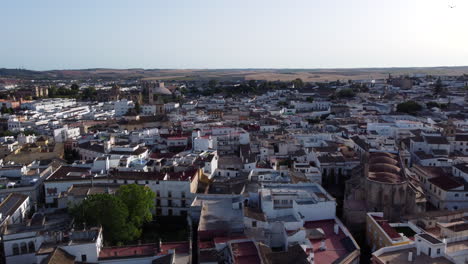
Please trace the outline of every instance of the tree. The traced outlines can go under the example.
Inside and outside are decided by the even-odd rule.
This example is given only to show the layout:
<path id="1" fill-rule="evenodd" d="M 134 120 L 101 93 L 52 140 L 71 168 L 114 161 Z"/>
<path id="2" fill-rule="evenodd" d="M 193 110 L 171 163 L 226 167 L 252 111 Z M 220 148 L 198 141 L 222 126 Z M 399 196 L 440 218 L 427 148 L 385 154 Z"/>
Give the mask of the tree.
<path id="1" fill-rule="evenodd" d="M 135 107 L 134 107 L 137 114 L 140 114 L 141 112 L 141 107 L 139 102 L 138 101 L 135 103 Z"/>
<path id="2" fill-rule="evenodd" d="M 212 89 L 216 88 L 216 87 L 218 84 L 217 80 L 212 79 L 212 81 L 211 79 L 208 83 L 208 87 Z"/>
<path id="3" fill-rule="evenodd" d="M 431 102 L 433 101 L 426 103 L 426 107 L 429 108 L 437 107 L 440 108 L 440 105 L 436 102 Z"/>
<path id="4" fill-rule="evenodd" d="M 189 92 L 187 88 L 184 87 L 180 90 L 181 94 L 185 94 L 184 95 L 188 93 Z"/>
<path id="5" fill-rule="evenodd" d="M 443 91 L 443 85 L 440 77 L 439 77 L 434 85 L 434 94 L 437 95 L 441 94 Z"/>
<path id="6" fill-rule="evenodd" d="M 104 232 L 104 239 L 111 244 L 123 243 L 136 240 L 141 236 L 141 229 L 143 224 L 151 220 L 152 216 L 151 212 L 154 207 L 154 193 L 147 187 L 134 184 L 120 186 L 116 194 L 117 195 L 103 194 L 90 195 L 79 205 L 70 208 L 70 212 L 75 218 L 75 222 L 79 224 L 85 223 L 89 226 L 93 226 L 102 225 Z"/>
<path id="7" fill-rule="evenodd" d="M 336 96 L 340 98 L 351 98 L 355 96 L 355 94 L 353 90 L 348 88 L 344 89 L 343 89 L 337 92 Z"/>
<path id="8" fill-rule="evenodd" d="M 404 102 L 397 105 L 397 112 L 399 112 L 411 114 L 416 114 L 417 112 L 422 110 L 422 106 L 417 103 L 418 102 L 412 101 L 406 101 L 408 102 Z"/>
<path id="9" fill-rule="evenodd" d="M 94 194 L 89 196 L 79 205 L 71 208 L 71 213 L 74 215 L 76 224 L 85 224 L 88 226 L 97 226 L 101 225 L 103 228 L 103 234 L 106 241 L 112 244 L 116 244 L 133 240 L 137 238 L 136 234 L 130 231 L 126 222 L 128 218 L 128 209 L 125 203 L 123 202 L 117 197 L 113 195 L 105 193 L 106 194 Z"/>
<path id="10" fill-rule="evenodd" d="M 303 83 L 302 79 L 298 78 L 292 81 L 292 82 L 294 85 L 294 87 L 300 89 L 304 87 L 304 81 Z"/>
<path id="11" fill-rule="evenodd" d="M 254 89 L 257 88 L 257 84 L 255 80 L 250 80 L 248 83 L 249 86 Z"/>
<path id="12" fill-rule="evenodd" d="M 15 111 L 11 108 L 8 108 L 6 105 L 3 105 L 0 110 L 1 113 L 4 114 L 11 114 Z"/>
<path id="13" fill-rule="evenodd" d="M 64 158 L 67 162 L 67 163 L 71 164 L 75 161 L 80 159 L 80 156 L 78 151 L 74 149 L 65 149 L 64 152 Z"/>
<path id="14" fill-rule="evenodd" d="M 71 86 L 71 90 L 76 91 L 80 90 L 79 89 L 79 86 L 75 83 L 74 82 Z"/>
<path id="15" fill-rule="evenodd" d="M 154 206 L 154 202 L 155 194 L 147 186 L 143 186 L 135 184 L 128 185 L 124 185 L 120 187 L 116 195 L 127 206 L 128 210 L 128 217 L 127 222 L 137 229 L 137 233 L 141 234 L 141 229 L 138 229 L 146 222 L 151 221 L 152 217 L 151 211 L 153 210 Z"/>
<path id="16" fill-rule="evenodd" d="M 56 86 L 50 86 L 48 89 L 48 95 L 50 98 L 54 98 L 55 97 L 57 93 L 57 89 Z"/>
<path id="17" fill-rule="evenodd" d="M 97 94 L 96 88 L 91 86 L 92 87 L 89 87 L 83 90 L 83 99 L 92 100 L 94 99 Z"/>

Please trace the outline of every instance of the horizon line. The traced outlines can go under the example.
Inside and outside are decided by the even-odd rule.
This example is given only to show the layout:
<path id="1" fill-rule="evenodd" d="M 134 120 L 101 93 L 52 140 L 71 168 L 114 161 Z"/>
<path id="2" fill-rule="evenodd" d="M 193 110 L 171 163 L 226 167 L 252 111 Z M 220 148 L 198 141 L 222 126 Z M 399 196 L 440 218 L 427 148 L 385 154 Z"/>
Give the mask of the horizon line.
<path id="1" fill-rule="evenodd" d="M 468 68 L 468 65 L 459 65 L 445 66 L 439 65 L 437 66 L 394 66 L 358 67 L 331 67 L 299 68 L 283 67 L 285 68 L 278 67 L 264 68 L 248 67 L 244 68 L 240 67 L 224 68 L 199 68 L 195 67 L 191 68 L 147 68 L 131 67 L 127 68 L 111 67 L 100 67 L 80 68 L 76 68 L 48 69 L 40 70 L 28 68 L 10 68 L 4 67 L 0 68 L 0 70 L 24 70 L 40 72 L 55 71 L 75 71 L 98 70 L 351 70 L 380 69 L 419 69 L 442 68 Z"/>

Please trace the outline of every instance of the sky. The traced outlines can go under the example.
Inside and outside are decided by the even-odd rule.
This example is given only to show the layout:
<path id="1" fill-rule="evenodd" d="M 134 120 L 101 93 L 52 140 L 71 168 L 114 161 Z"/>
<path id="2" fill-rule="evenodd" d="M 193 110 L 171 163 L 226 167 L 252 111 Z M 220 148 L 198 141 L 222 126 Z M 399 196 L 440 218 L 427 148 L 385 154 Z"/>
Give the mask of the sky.
<path id="1" fill-rule="evenodd" d="M 328 68 L 461 66 L 468 65 L 468 0 L 164 0 L 81 0 L 77 1 L 57 0 L 0 0 L 0 68 L 22 68 L 38 70 L 99 68 L 181 68 L 185 69 L 244 68 Z"/>

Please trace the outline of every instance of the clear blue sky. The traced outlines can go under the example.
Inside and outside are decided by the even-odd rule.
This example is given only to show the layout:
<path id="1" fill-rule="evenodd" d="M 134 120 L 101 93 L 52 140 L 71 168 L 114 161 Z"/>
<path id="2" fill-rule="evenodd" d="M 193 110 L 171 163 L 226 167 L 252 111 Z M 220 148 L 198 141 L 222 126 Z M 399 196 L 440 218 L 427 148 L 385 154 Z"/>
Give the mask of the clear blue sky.
<path id="1" fill-rule="evenodd" d="M 38 69 L 75 69 L 100 67 L 125 68 L 310 68 L 468 65 L 468 0 L 167 0 L 163 1 L 155 0 L 6 0 L 0 2 L 0 67 Z M 449 4 L 455 4 L 456 8 L 449 8 Z"/>

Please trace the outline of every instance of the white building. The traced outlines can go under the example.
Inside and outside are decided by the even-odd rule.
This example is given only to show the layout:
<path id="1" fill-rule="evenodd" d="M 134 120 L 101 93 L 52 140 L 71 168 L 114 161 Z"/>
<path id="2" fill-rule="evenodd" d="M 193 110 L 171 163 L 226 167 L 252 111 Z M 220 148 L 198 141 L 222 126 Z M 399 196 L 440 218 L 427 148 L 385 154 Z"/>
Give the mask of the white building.
<path id="1" fill-rule="evenodd" d="M 65 125 L 61 128 L 55 129 L 53 132 L 55 142 L 64 142 L 68 139 L 75 139 L 79 137 L 80 135 L 80 128 L 78 127 L 73 128 L 69 128 L 68 125 Z"/>
<path id="2" fill-rule="evenodd" d="M 119 117 L 125 115 L 128 111 L 129 110 L 135 107 L 135 105 L 133 102 L 126 99 L 122 99 L 122 100 L 115 101 L 114 105 L 115 115 L 115 116 Z"/>

